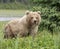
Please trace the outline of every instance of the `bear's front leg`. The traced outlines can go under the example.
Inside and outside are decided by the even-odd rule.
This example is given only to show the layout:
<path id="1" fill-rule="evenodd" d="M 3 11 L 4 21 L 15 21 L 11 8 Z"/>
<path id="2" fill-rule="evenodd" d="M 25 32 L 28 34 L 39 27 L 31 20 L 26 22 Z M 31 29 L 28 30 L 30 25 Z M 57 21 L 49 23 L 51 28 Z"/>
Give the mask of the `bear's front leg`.
<path id="1" fill-rule="evenodd" d="M 29 34 L 33 37 L 35 37 L 37 35 L 38 27 L 37 25 L 36 27 L 32 28 L 31 29 Z"/>
<path id="2" fill-rule="evenodd" d="M 17 34 L 17 37 L 22 38 L 20 37 L 25 37 L 29 34 L 27 32 L 21 31 Z"/>

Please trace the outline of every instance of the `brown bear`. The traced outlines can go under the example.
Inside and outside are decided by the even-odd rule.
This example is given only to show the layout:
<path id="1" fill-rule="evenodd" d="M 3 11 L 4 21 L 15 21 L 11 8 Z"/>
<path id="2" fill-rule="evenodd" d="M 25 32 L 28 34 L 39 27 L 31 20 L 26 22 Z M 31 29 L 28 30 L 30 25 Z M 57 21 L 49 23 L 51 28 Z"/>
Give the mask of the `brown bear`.
<path id="1" fill-rule="evenodd" d="M 34 37 L 37 33 L 39 24 L 40 24 L 41 20 L 41 14 L 40 16 L 41 12 L 39 11 L 35 12 L 31 11 L 26 11 L 25 15 L 21 18 L 13 20 L 12 19 L 9 23 L 8 21 L 8 24 L 5 25 L 4 32 L 4 38 L 9 38 L 18 37 L 16 36 L 20 37 L 24 37 L 30 35 Z"/>

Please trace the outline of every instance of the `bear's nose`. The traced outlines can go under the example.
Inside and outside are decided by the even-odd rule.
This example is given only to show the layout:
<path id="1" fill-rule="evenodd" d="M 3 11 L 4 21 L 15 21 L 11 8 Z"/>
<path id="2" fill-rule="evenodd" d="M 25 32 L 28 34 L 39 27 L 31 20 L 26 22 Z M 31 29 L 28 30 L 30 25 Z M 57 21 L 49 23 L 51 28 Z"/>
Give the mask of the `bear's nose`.
<path id="1" fill-rule="evenodd" d="M 36 20 L 33 22 L 36 23 Z"/>

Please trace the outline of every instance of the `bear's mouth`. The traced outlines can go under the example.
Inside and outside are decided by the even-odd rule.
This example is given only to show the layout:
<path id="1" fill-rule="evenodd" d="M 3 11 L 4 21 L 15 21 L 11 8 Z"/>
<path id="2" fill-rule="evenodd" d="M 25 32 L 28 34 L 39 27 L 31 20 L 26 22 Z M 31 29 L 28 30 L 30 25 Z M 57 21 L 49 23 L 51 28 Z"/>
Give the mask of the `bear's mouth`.
<path id="1" fill-rule="evenodd" d="M 35 25 L 37 21 L 34 21 Z"/>
<path id="2" fill-rule="evenodd" d="M 36 21 L 35 20 L 33 24 L 36 25 L 39 23 Z"/>
<path id="3" fill-rule="evenodd" d="M 34 24 L 38 24 L 38 22 L 36 21 L 34 21 Z"/>

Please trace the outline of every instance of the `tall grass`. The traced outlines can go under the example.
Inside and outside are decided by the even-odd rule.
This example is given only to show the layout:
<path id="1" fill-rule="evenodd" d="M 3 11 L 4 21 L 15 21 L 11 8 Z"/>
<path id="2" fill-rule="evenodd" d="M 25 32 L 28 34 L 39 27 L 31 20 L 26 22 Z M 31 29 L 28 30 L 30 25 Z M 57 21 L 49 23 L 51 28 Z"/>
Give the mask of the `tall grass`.
<path id="1" fill-rule="evenodd" d="M 16 38 L 10 39 L 4 39 L 3 36 L 4 33 L 3 32 L 4 25 L 8 22 L 0 22 L 0 49 L 60 49 L 60 39 L 59 38 L 60 36 L 57 36 L 55 33 L 52 37 L 51 33 L 45 30 L 44 29 L 41 33 L 39 30 L 38 34 L 34 39 L 30 36 L 28 37 L 18 38 L 14 39 Z"/>

